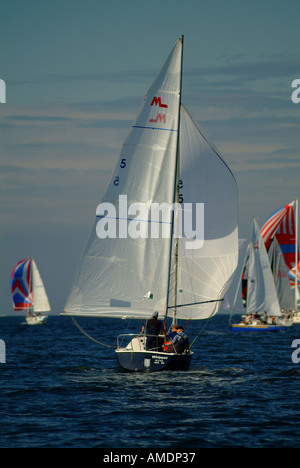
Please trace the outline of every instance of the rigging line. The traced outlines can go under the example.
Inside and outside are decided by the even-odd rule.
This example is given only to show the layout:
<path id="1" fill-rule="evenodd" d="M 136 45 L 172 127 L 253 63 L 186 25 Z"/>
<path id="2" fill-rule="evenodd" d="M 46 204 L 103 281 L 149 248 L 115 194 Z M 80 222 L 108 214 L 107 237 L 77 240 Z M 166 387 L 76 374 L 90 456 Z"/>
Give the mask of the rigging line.
<path id="1" fill-rule="evenodd" d="M 196 299 L 196 295 L 194 290 L 194 286 L 192 280 L 192 274 L 191 274 L 188 262 L 186 252 L 188 251 L 184 248 L 183 248 L 185 263 L 186 268 L 188 272 L 188 277 L 194 299 L 194 300 Z M 192 264 L 191 267 L 192 269 Z"/>
<path id="2" fill-rule="evenodd" d="M 169 306 L 166 307 L 169 309 L 171 309 L 175 307 L 177 308 L 190 306 L 195 305 L 208 303 L 217 302 L 221 302 L 225 299 L 221 298 L 223 299 L 212 300 L 197 302 L 184 304 L 173 306 L 175 305 Z"/>
<path id="3" fill-rule="evenodd" d="M 191 321 L 193 319 L 190 318 L 186 323 L 184 326 L 184 330 L 186 328 Z"/>
<path id="4" fill-rule="evenodd" d="M 120 345 L 122 345 L 123 341 L 125 340 L 125 336 L 128 332 L 129 327 L 131 324 L 132 320 L 130 320 L 128 324 L 124 335 L 121 341 Z"/>
<path id="5" fill-rule="evenodd" d="M 168 221 L 158 221 L 150 219 L 141 219 L 137 217 L 135 218 L 129 218 L 112 216 L 102 215 L 96 215 L 96 218 L 104 219 L 123 220 L 130 221 L 143 222 L 151 224 L 151 223 L 156 224 L 167 224 L 171 225 L 172 223 Z"/>
<path id="6" fill-rule="evenodd" d="M 116 346 L 106 344 L 99 341 L 90 336 L 86 331 L 82 329 L 82 328 L 74 318 L 73 316 L 72 319 L 72 320 L 75 326 L 85 335 L 90 339 L 95 342 L 103 346 L 116 348 Z"/>
<path id="7" fill-rule="evenodd" d="M 194 343 L 199 337 L 202 333 L 208 323 L 210 319 L 213 315 L 212 315 L 209 317 L 208 318 L 206 322 L 203 326 L 199 333 L 194 339 L 190 345 L 189 348 L 191 348 Z"/>

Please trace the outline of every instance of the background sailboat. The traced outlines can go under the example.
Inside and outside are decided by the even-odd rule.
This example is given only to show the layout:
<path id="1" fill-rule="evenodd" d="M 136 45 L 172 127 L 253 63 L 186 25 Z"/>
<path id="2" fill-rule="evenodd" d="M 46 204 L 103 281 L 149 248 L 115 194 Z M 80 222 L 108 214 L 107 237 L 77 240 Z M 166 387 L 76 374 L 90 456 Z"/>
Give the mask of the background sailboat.
<path id="1" fill-rule="evenodd" d="M 298 200 L 297 197 L 294 201 L 278 209 L 270 216 L 261 229 L 262 236 L 264 240 L 267 251 L 271 248 L 274 239 L 276 239 L 281 249 L 284 260 L 288 269 L 288 274 L 294 298 L 294 303 L 293 307 L 294 313 L 294 323 L 300 323 L 299 301 L 300 267 L 298 241 Z"/>
<path id="2" fill-rule="evenodd" d="M 73 285 L 64 310 L 63 315 L 144 319 L 150 318 L 154 310 L 159 311 L 160 316 L 173 316 L 173 320 L 184 319 L 203 319 L 214 315 L 218 310 L 236 267 L 238 238 L 237 221 L 237 189 L 235 180 L 230 170 L 217 151 L 181 104 L 182 47 L 184 42 L 182 37 L 176 42 L 175 46 L 149 89 L 140 112 L 125 142 L 117 165 L 102 201 L 97 209 L 94 223 L 76 273 Z M 130 370 L 161 370 L 166 368 L 187 369 L 190 363 L 191 353 L 184 355 L 173 353 L 168 356 L 163 352 L 145 351 L 143 339 L 134 340 L 126 346 L 119 346 L 116 353 L 121 366 Z M 159 216 L 153 215 L 154 206 L 162 208 Z M 162 209 L 173 205 L 172 211 Z"/>
<path id="3" fill-rule="evenodd" d="M 272 318 L 276 318 L 276 322 L 282 315 L 271 269 L 268 255 L 256 220 L 253 218 L 249 247 L 249 255 L 246 262 L 246 269 L 245 278 L 247 279 L 246 310 L 247 317 L 254 316 L 248 323 L 247 319 L 239 324 L 230 324 L 231 331 L 244 331 L 248 330 L 267 331 L 276 331 L 282 329 L 282 325 L 276 325 Z M 266 312 L 268 319 L 267 323 L 262 324 L 259 319 L 255 319 L 255 315 L 262 316 Z"/>
<path id="4" fill-rule="evenodd" d="M 30 258 L 19 261 L 14 268 L 11 275 L 11 290 L 14 309 L 16 311 L 27 311 L 26 322 L 27 324 L 32 325 L 45 323 L 47 317 L 46 313 L 51 310 L 50 306 L 44 285 L 34 259 Z"/>

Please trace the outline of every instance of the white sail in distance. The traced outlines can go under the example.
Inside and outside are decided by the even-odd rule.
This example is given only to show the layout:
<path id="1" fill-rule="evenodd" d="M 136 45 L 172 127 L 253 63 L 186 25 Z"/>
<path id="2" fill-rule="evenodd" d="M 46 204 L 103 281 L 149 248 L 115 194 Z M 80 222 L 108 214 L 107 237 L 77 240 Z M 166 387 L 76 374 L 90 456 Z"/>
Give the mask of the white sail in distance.
<path id="1" fill-rule="evenodd" d="M 259 228 L 255 219 L 253 219 L 250 242 L 248 268 L 247 297 L 247 314 L 255 313 L 262 314 L 265 310 L 269 316 L 281 316 L 281 313 L 272 273 L 268 256 Z"/>
<path id="2" fill-rule="evenodd" d="M 47 312 L 51 310 L 47 294 L 41 276 L 34 260 L 32 259 L 32 284 L 33 306 L 33 312 Z"/>

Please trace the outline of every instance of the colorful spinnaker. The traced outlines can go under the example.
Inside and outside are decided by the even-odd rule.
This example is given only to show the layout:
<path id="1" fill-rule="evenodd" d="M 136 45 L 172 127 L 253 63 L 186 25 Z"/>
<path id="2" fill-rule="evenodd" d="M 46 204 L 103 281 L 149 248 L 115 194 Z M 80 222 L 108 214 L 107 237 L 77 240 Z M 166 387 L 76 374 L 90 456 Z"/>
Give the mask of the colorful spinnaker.
<path id="1" fill-rule="evenodd" d="M 14 310 L 19 311 L 26 310 L 33 306 L 32 286 L 31 269 L 32 259 L 30 258 L 19 261 L 14 268 L 11 275 L 11 290 Z"/>
<path id="2" fill-rule="evenodd" d="M 297 200 L 287 205 L 284 206 L 274 212 L 268 219 L 262 227 L 261 232 L 267 251 L 268 251 L 272 241 L 275 237 L 279 244 L 286 264 L 289 271 L 288 275 L 289 275 L 291 286 L 295 286 L 295 272 L 296 270 L 295 265 L 297 264 L 298 285 L 300 285 L 300 273 L 299 252 L 296 239 L 295 218 L 295 207 Z M 297 263 L 296 261 L 296 254 L 297 255 Z"/>

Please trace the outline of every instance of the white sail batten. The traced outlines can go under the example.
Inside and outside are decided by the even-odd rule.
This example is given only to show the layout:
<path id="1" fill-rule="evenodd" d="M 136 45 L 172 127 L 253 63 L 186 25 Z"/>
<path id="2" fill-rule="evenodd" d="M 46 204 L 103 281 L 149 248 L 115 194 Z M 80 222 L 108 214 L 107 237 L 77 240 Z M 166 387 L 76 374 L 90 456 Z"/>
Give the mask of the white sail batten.
<path id="1" fill-rule="evenodd" d="M 112 317 L 148 317 L 155 309 L 164 314 L 166 309 L 171 235 L 171 215 L 166 219 L 152 219 L 150 208 L 153 203 L 167 203 L 171 205 L 173 201 L 175 179 L 181 75 L 182 41 L 178 40 L 174 48 L 147 93 L 141 110 L 123 146 L 120 158 L 102 201 L 97 209 L 95 222 L 79 265 L 70 294 L 65 307 L 64 313 L 71 315 L 105 316 Z M 108 203 L 116 208 L 109 218 L 107 212 L 103 212 Z M 156 235 L 158 230 L 164 229 L 164 237 Z M 105 230 L 111 234 L 104 239 Z"/>
<path id="2" fill-rule="evenodd" d="M 281 313 L 272 273 L 268 256 L 259 228 L 255 219 L 253 219 L 250 243 L 250 247 L 248 267 L 247 298 L 247 314 L 256 313 L 260 314 L 266 311 L 269 316 L 281 316 Z"/>
<path id="3" fill-rule="evenodd" d="M 180 138 L 180 199 L 184 208 L 181 231 L 182 237 L 179 242 L 178 259 L 177 304 L 177 318 L 188 319 L 202 319 L 212 316 L 218 311 L 236 268 L 238 259 L 237 189 L 236 182 L 232 173 L 213 144 L 205 135 L 203 131 L 194 121 L 185 108 L 181 105 Z M 203 218 L 200 209 L 197 214 L 197 219 L 193 218 L 193 224 L 196 238 L 192 241 L 187 237 L 185 219 L 191 205 L 195 216 L 195 203 L 203 204 Z M 191 304 L 185 307 L 181 307 L 185 304 Z"/>

